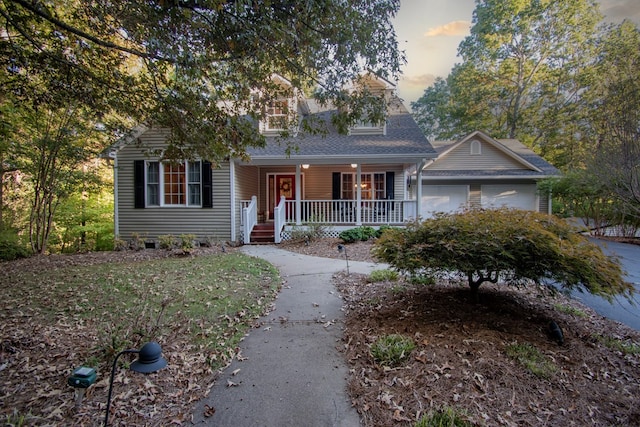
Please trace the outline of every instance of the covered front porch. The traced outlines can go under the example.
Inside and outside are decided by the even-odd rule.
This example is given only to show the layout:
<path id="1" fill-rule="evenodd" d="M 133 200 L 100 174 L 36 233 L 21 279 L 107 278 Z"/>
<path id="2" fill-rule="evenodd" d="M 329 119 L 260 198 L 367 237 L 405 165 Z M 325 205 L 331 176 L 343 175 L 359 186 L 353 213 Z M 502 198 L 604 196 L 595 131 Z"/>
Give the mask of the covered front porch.
<path id="1" fill-rule="evenodd" d="M 250 199 L 239 200 L 237 206 L 243 244 L 252 243 L 252 234 L 256 228 L 265 230 L 275 243 L 290 238 L 293 230 L 311 226 L 324 225 L 329 237 L 335 237 L 343 230 L 363 225 L 374 227 L 384 225 L 400 226 L 417 217 L 419 196 L 410 197 L 408 178 L 411 170 L 420 170 L 419 165 L 390 165 L 374 164 L 370 165 L 350 164 L 346 165 L 318 165 L 311 167 L 304 165 L 270 167 L 238 166 L 243 170 L 238 176 L 249 175 L 249 168 L 259 183 Z M 330 195 L 332 198 L 315 198 L 323 195 Z M 276 200 L 269 202 L 273 196 Z"/>

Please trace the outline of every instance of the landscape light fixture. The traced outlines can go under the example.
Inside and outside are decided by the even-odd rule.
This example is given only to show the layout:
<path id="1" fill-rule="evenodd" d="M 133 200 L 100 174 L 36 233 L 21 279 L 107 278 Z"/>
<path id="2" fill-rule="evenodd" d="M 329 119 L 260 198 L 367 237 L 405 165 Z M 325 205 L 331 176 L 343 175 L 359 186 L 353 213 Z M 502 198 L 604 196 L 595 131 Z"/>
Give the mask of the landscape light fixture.
<path id="1" fill-rule="evenodd" d="M 155 372 L 163 368 L 167 365 L 167 361 L 161 355 L 162 352 L 161 347 L 157 342 L 148 342 L 139 350 L 134 349 L 124 350 L 118 353 L 115 358 L 113 363 L 109 386 L 106 411 L 104 426 L 107 427 L 109 415 L 113 384 L 118 359 L 121 355 L 129 353 L 134 353 L 138 354 L 138 359 L 133 362 L 129 367 L 130 370 L 146 374 Z"/>
<path id="2" fill-rule="evenodd" d="M 343 244 L 338 244 L 337 248 L 338 248 L 339 253 L 341 253 L 344 251 L 347 269 L 347 275 L 349 275 L 349 267 L 347 250 L 346 246 L 342 245 Z"/>
<path id="3" fill-rule="evenodd" d="M 76 368 L 68 378 L 68 384 L 74 388 L 75 399 L 75 406 L 79 407 L 83 399 L 86 389 L 96 382 L 96 370 L 90 367 L 82 366 L 83 367 Z"/>

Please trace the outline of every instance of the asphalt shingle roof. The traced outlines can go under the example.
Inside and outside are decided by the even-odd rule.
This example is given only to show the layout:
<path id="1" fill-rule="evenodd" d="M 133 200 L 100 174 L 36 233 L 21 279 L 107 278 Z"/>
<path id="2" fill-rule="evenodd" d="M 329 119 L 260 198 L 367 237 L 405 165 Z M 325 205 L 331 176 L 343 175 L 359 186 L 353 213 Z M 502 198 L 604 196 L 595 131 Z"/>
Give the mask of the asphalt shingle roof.
<path id="1" fill-rule="evenodd" d="M 350 135 L 340 134 L 330 121 L 331 115 L 335 114 L 335 110 L 316 113 L 314 117 L 326 123 L 327 132 L 323 134 L 307 134 L 294 137 L 289 140 L 296 148 L 291 154 L 291 158 L 320 157 L 329 158 L 333 157 L 337 158 L 352 157 L 361 159 L 387 157 L 391 160 L 395 157 L 414 157 L 418 160 L 422 158 L 432 158 L 437 154 L 407 110 L 403 107 L 391 113 L 386 120 L 386 135 Z M 287 143 L 280 141 L 274 137 L 267 137 L 267 145 L 263 148 L 250 148 L 248 152 L 252 159 L 271 158 L 287 158 Z"/>
<path id="2" fill-rule="evenodd" d="M 515 139 L 495 139 L 495 141 L 502 145 L 522 159 L 540 170 L 538 171 L 531 169 L 507 169 L 475 170 L 471 169 L 457 170 L 430 170 L 428 167 L 424 169 L 422 175 L 427 177 L 442 178 L 452 178 L 473 177 L 482 178 L 503 177 L 507 176 L 516 178 L 519 177 L 527 178 L 536 177 L 541 178 L 551 176 L 558 176 L 562 173 L 556 168 L 519 141 Z M 438 154 L 440 155 L 459 142 L 457 141 L 433 141 L 432 145 Z"/>

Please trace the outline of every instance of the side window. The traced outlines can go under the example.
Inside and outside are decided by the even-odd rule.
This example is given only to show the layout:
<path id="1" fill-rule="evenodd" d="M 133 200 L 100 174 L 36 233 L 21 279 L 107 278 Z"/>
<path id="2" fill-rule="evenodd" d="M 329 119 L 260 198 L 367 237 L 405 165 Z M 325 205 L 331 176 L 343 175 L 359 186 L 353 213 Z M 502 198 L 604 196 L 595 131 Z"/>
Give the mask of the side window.
<path id="1" fill-rule="evenodd" d="M 178 163 L 164 163 L 156 161 L 147 161 L 139 160 L 134 162 L 134 207 L 139 208 L 163 206 L 173 206 L 212 207 L 211 180 L 211 167 L 209 162 L 194 161 Z M 203 172 L 209 175 L 203 177 Z"/>
<path id="2" fill-rule="evenodd" d="M 189 170 L 188 177 L 188 205 L 201 205 L 202 196 L 202 187 L 201 183 L 202 181 L 201 166 L 201 162 L 188 162 L 188 169 Z"/>
<path id="3" fill-rule="evenodd" d="M 146 184 L 147 206 L 160 206 L 160 197 L 159 193 L 160 185 L 159 162 L 147 162 Z"/>
<path id="4" fill-rule="evenodd" d="M 186 193 L 185 164 L 176 163 L 166 164 L 168 163 L 163 163 L 164 201 L 164 205 L 182 205 L 186 204 Z"/>

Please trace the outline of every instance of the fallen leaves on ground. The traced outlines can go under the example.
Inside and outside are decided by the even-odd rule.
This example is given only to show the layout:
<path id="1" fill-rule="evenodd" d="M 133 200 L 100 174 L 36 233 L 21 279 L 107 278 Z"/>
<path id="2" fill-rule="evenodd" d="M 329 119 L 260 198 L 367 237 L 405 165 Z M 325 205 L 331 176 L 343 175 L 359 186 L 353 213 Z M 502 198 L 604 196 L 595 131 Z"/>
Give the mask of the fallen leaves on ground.
<path id="1" fill-rule="evenodd" d="M 454 283 L 429 286 L 404 283 L 369 283 L 364 276 L 340 273 L 333 278 L 342 293 L 345 303 L 346 324 L 344 352 L 350 366 L 349 391 L 354 405 L 361 415 L 364 426 L 410 426 L 431 410 L 449 406 L 464 412 L 475 425 L 526 426 L 599 426 L 640 425 L 640 410 L 637 405 L 637 397 L 640 393 L 640 355 L 623 353 L 604 345 L 597 337 L 611 337 L 623 341 L 640 343 L 640 334 L 618 323 L 605 319 L 577 303 L 541 287 L 522 289 L 482 285 L 480 303 L 473 303 L 467 288 Z M 408 362 L 398 367 L 383 367 L 374 362 L 369 350 L 377 338 L 388 334 L 401 334 L 412 337 L 417 346 Z M 504 347 L 513 343 L 529 343 L 537 348 L 558 369 L 549 377 L 538 377 L 506 355 Z M 565 343 L 561 347 L 549 337 L 547 331 L 550 320 L 555 320 L 564 329 Z M 555 310 L 557 304 L 574 307 L 587 315 L 583 317 Z"/>

